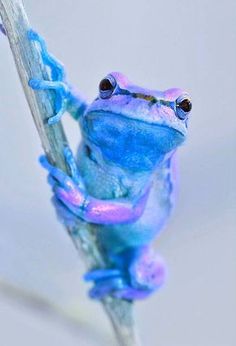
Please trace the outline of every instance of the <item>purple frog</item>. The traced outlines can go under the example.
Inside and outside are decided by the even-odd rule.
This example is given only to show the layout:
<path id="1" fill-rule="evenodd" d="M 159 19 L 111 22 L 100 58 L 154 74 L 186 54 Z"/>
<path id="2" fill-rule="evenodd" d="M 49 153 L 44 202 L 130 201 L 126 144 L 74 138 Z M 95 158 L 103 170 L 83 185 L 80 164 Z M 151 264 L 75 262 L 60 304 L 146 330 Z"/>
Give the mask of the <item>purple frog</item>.
<path id="1" fill-rule="evenodd" d="M 65 148 L 65 157 L 71 172 L 70 176 L 50 164 L 45 156 L 41 157 L 41 163 L 49 172 L 48 180 L 54 192 L 54 203 L 60 219 L 66 224 L 80 221 L 95 234 L 97 241 L 109 264 L 106 268 L 96 268 L 85 275 L 85 280 L 95 282 L 90 292 L 91 298 L 101 299 L 107 295 L 132 300 L 145 298 L 161 286 L 165 277 L 165 266 L 162 259 L 153 252 L 151 245 L 166 223 L 174 202 L 175 182 L 175 151 L 185 140 L 187 133 L 187 125 L 192 105 L 190 97 L 186 92 L 178 88 L 170 89 L 163 92 L 139 87 L 127 79 L 123 74 L 116 72 L 110 73 L 100 82 L 98 95 L 90 105 L 66 82 L 64 68 L 47 50 L 44 40 L 35 32 L 31 30 L 28 34 L 29 39 L 35 41 L 39 46 L 43 62 L 51 71 L 51 81 L 31 79 L 28 84 L 35 90 L 53 89 L 55 93 L 55 115 L 48 120 L 50 124 L 57 123 L 66 110 L 79 124 L 82 139 L 75 159 L 69 148 Z"/>

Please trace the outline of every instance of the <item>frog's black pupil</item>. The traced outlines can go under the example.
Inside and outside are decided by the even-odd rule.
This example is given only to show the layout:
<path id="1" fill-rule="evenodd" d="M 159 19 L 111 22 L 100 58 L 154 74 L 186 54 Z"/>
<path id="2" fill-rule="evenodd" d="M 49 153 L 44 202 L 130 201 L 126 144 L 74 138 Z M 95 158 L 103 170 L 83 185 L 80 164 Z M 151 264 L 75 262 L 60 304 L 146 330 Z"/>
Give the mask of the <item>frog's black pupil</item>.
<path id="1" fill-rule="evenodd" d="M 112 84 L 109 79 L 105 78 L 107 79 L 103 79 L 100 83 L 99 88 L 101 91 L 113 90 L 114 89 Z"/>
<path id="2" fill-rule="evenodd" d="M 192 108 L 192 104 L 190 100 L 189 99 L 185 99 L 181 101 L 178 105 L 184 112 L 190 112 Z"/>

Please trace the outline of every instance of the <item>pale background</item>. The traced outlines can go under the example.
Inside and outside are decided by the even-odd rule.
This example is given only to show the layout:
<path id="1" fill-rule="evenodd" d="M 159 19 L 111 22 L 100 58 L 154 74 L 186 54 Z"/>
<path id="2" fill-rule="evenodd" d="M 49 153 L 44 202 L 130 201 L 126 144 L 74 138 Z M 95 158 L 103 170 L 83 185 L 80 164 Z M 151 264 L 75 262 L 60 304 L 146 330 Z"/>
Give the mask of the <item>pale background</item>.
<path id="1" fill-rule="evenodd" d="M 92 100 L 96 95 L 98 82 L 111 70 L 123 71 L 136 83 L 150 88 L 165 89 L 174 86 L 183 87 L 191 92 L 194 103 L 188 141 L 179 153 L 180 169 L 180 187 L 178 203 L 171 222 L 156 243 L 158 250 L 168 263 L 169 279 L 165 287 L 157 294 L 136 306 L 137 322 L 144 345 L 153 346 L 234 346 L 236 342 L 236 231 L 235 135 L 236 125 L 235 103 L 236 91 L 236 47 L 236 0 L 217 1 L 157 0 L 141 1 L 49 0 L 45 1 L 27 0 L 25 5 L 33 27 L 46 38 L 50 50 L 65 64 L 70 81 Z M 37 158 L 42 152 L 37 134 L 17 76 L 6 38 L 0 37 L 1 62 L 0 67 L 0 146 L 0 189 L 1 193 L 0 204 L 0 278 L 2 282 L 0 293 L 0 346 L 79 345 L 113 345 L 109 325 L 99 304 L 89 301 L 86 296 L 87 286 L 80 280 L 84 267 L 64 230 L 56 221 L 53 209 L 50 204 L 50 190 L 46 184 L 45 173 L 38 165 Z M 76 124 L 65 115 L 66 128 L 74 148 L 79 140 L 79 132 Z M 30 299 L 24 292 L 34 295 Z"/>

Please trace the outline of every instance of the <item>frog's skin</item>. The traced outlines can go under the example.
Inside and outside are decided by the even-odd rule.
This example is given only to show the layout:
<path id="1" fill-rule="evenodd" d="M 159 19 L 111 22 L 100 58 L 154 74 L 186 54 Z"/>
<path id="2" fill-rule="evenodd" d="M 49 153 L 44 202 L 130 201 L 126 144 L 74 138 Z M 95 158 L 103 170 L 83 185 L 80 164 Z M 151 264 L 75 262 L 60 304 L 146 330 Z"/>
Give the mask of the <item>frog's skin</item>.
<path id="1" fill-rule="evenodd" d="M 98 242 L 107 259 L 109 267 L 105 269 L 96 269 L 86 274 L 85 279 L 94 282 L 94 286 L 90 291 L 90 297 L 101 299 L 107 294 L 131 300 L 144 298 L 162 285 L 165 275 L 165 266 L 162 260 L 152 252 L 150 245 L 166 223 L 173 205 L 175 186 L 175 151 L 185 140 L 187 133 L 187 123 L 191 106 L 190 97 L 183 90 L 175 88 L 163 92 L 145 89 L 133 84 L 121 73 L 111 73 L 101 81 L 97 98 L 90 105 L 83 99 L 66 83 L 63 66 L 47 52 L 44 40 L 36 33 L 30 30 L 29 39 L 36 41 L 40 48 L 44 63 L 51 68 L 51 81 L 30 80 L 29 85 L 35 89 L 55 89 L 55 107 L 57 114 L 48 120 L 50 124 L 57 122 L 65 111 L 69 112 L 75 120 L 79 122 L 82 138 L 75 161 L 69 148 L 65 148 L 65 157 L 71 171 L 71 177 L 51 165 L 43 156 L 40 163 L 49 171 L 49 180 L 54 192 L 54 202 L 57 212 L 64 223 L 69 224 L 79 220 L 85 221 L 88 228 L 96 233 Z"/>

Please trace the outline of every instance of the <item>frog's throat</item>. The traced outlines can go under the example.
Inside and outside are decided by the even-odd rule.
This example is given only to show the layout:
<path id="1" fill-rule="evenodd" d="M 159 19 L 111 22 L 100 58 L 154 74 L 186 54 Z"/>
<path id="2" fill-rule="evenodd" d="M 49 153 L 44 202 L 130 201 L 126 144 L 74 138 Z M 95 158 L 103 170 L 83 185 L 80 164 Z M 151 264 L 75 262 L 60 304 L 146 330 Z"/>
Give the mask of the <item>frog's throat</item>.
<path id="1" fill-rule="evenodd" d="M 183 125 L 180 129 L 175 126 L 171 123 L 172 124 L 167 124 L 166 122 L 158 120 L 156 121 L 149 121 L 146 119 L 138 118 L 134 118 L 128 114 L 124 112 L 116 112 L 104 110 L 93 110 L 87 114 L 86 117 L 90 118 L 101 114 L 104 116 L 111 116 L 111 115 L 115 117 L 125 118 L 130 121 L 140 123 L 146 126 L 146 125 L 155 126 L 156 128 L 160 128 L 167 129 L 172 132 L 172 131 L 184 138 L 186 137 L 187 133 L 187 129 Z"/>

